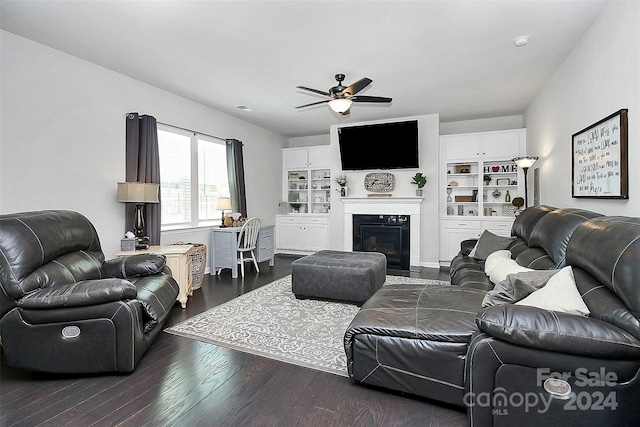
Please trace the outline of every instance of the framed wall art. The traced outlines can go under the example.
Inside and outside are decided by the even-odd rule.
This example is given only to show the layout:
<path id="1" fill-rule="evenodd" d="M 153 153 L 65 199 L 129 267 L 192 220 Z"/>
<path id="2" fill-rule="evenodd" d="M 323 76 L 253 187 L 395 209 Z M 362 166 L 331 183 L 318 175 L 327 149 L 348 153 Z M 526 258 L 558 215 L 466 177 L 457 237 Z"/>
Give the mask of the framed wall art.
<path id="1" fill-rule="evenodd" d="M 621 109 L 596 123 L 572 135 L 572 198 L 628 199 L 628 109 Z"/>

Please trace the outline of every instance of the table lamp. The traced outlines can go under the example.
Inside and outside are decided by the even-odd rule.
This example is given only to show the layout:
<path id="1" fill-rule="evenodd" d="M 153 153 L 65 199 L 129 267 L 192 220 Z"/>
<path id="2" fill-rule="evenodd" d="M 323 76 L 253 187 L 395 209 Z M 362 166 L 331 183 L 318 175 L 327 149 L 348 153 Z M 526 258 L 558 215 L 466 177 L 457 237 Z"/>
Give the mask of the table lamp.
<path id="1" fill-rule="evenodd" d="M 133 226 L 136 238 L 136 249 L 141 249 L 143 245 L 148 245 L 149 238 L 145 236 L 144 227 L 144 219 L 142 209 L 145 203 L 159 203 L 158 193 L 160 184 L 132 182 L 119 182 L 117 185 L 117 201 L 127 203 L 136 203 L 136 212 Z"/>
<path id="2" fill-rule="evenodd" d="M 524 175 L 524 188 L 525 192 L 524 197 L 524 205 L 526 209 L 528 207 L 527 198 L 527 172 L 530 167 L 538 160 L 538 156 L 524 156 L 520 157 L 516 157 L 511 160 L 519 167 L 523 169 Z"/>
<path id="3" fill-rule="evenodd" d="M 227 197 L 220 197 L 216 200 L 215 209 L 217 210 L 221 210 L 221 223 L 220 228 L 224 228 L 226 227 L 225 222 L 225 210 L 230 210 L 232 207 L 231 203 L 231 199 Z"/>

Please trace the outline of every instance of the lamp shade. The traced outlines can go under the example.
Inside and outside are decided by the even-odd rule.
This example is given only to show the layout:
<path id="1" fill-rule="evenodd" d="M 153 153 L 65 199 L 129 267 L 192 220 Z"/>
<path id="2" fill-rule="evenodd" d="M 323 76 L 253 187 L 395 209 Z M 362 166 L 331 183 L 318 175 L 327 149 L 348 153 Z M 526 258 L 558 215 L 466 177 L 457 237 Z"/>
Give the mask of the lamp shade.
<path id="1" fill-rule="evenodd" d="M 147 183 L 118 182 L 117 185 L 117 201 L 122 202 L 145 203 L 159 203 L 158 193 L 159 189 L 159 184 Z"/>
<path id="2" fill-rule="evenodd" d="M 215 209 L 218 210 L 228 210 L 232 208 L 231 201 L 231 199 L 227 197 L 220 197 L 216 200 Z"/>
<path id="3" fill-rule="evenodd" d="M 348 99 L 342 98 L 337 98 L 330 101 L 329 100 L 329 105 L 332 110 L 338 113 L 343 113 L 347 111 L 350 107 L 352 103 L 352 101 Z"/>
<path id="4" fill-rule="evenodd" d="M 527 169 L 531 167 L 538 159 L 538 156 L 524 156 L 520 157 L 516 157 L 511 160 L 519 167 L 523 169 Z"/>

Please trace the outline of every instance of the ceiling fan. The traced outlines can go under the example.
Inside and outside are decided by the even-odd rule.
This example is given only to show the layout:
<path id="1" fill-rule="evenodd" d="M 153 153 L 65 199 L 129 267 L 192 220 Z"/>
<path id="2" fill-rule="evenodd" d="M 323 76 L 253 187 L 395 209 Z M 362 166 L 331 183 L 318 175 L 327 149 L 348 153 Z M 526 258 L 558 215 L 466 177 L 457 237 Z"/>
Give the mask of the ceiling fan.
<path id="1" fill-rule="evenodd" d="M 343 115 L 348 114 L 352 102 L 388 103 L 392 102 L 392 98 L 372 96 L 357 96 L 356 94 L 370 84 L 372 80 L 366 77 L 359 80 L 347 87 L 341 85 L 346 75 L 342 74 L 336 74 L 335 79 L 339 85 L 330 88 L 328 92 L 301 86 L 297 86 L 297 88 L 330 97 L 329 99 L 300 106 L 296 107 L 297 109 L 307 107 L 324 103 L 328 103 L 332 110 Z"/>

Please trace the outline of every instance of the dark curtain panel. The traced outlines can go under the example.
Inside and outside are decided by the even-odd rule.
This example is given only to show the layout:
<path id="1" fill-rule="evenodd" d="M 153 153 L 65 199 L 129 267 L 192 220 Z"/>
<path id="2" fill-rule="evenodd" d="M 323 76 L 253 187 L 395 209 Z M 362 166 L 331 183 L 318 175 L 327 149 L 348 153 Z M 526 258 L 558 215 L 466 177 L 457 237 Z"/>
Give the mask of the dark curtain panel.
<path id="1" fill-rule="evenodd" d="M 136 113 L 129 113 L 126 118 L 126 182 L 153 183 L 160 184 L 159 155 L 156 118 L 145 115 L 140 116 Z M 160 203 L 146 203 L 144 209 L 145 231 L 150 240 L 150 245 L 160 245 L 161 215 Z M 131 230 L 134 222 L 135 212 L 135 205 L 131 203 L 126 203 L 126 219 L 125 230 Z"/>
<path id="2" fill-rule="evenodd" d="M 248 219 L 246 205 L 245 182 L 242 142 L 235 139 L 226 139 L 226 145 L 227 165 L 231 199 L 233 212 L 238 212 Z"/>

